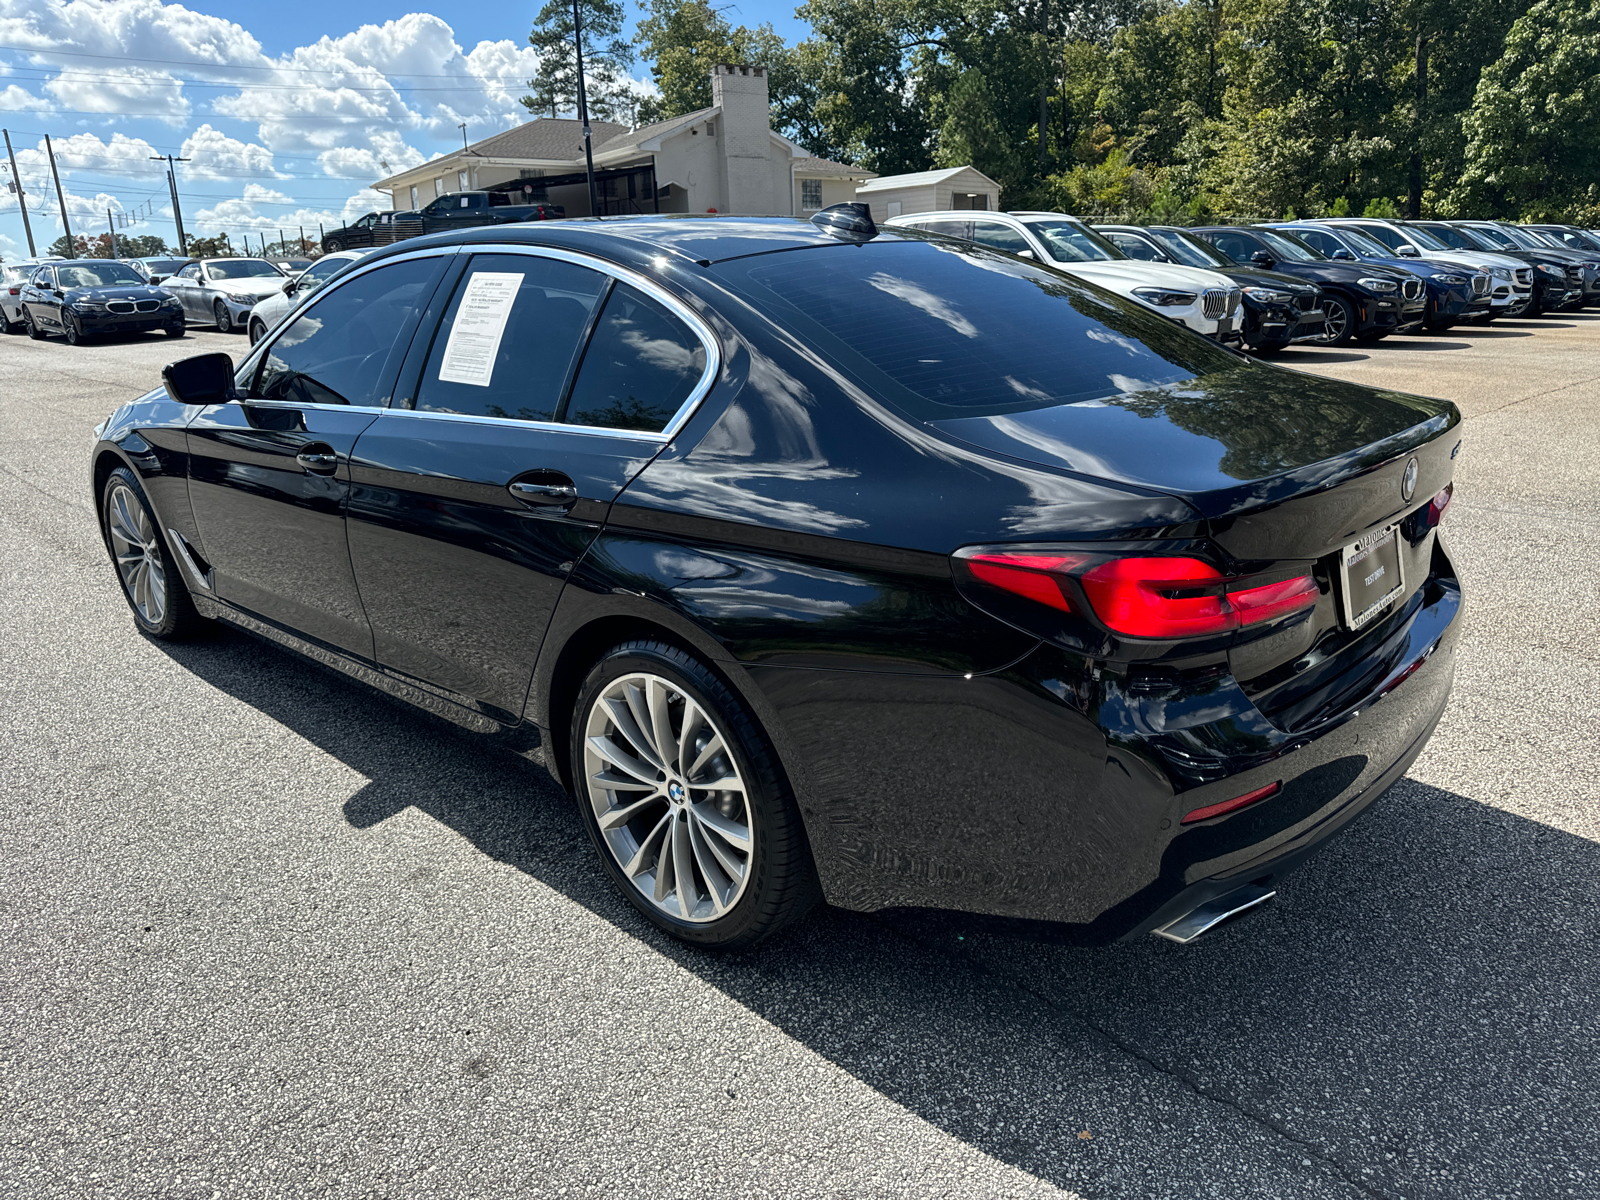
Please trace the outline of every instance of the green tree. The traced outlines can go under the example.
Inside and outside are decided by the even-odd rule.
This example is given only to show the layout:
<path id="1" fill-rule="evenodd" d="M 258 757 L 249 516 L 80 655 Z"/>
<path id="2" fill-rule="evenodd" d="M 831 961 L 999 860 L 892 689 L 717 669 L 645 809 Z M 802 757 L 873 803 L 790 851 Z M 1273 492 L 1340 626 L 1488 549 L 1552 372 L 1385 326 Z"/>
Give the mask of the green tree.
<path id="1" fill-rule="evenodd" d="M 947 114 L 939 132 L 934 161 L 940 167 L 972 166 L 992 178 L 1003 180 L 1011 176 L 1013 156 L 1009 138 L 994 110 L 992 97 L 984 74 L 972 68 L 962 73 L 949 93 L 945 109 Z"/>
<path id="2" fill-rule="evenodd" d="M 1567 207 L 1582 203 L 1600 178 L 1600 9 L 1590 0 L 1538 0 L 1511 26 L 1499 58 L 1484 69 L 1466 122 L 1465 168 L 1452 200 L 1459 210 L 1536 217 L 1560 216 Z"/>
<path id="3" fill-rule="evenodd" d="M 192 237 L 188 239 L 189 256 L 193 258 L 230 257 L 235 253 L 224 236 L 218 235 L 211 237 Z"/>
<path id="4" fill-rule="evenodd" d="M 637 103 L 627 83 L 626 69 L 633 60 L 632 46 L 622 35 L 624 12 L 621 0 L 577 0 L 583 27 L 584 77 L 589 113 L 595 120 L 630 121 L 634 115 Z M 536 114 L 576 113 L 577 106 L 577 78 L 573 4 L 568 0 L 548 0 L 536 15 L 529 42 L 540 54 L 539 70 L 529 83 L 530 93 L 520 99 L 523 105 Z"/>

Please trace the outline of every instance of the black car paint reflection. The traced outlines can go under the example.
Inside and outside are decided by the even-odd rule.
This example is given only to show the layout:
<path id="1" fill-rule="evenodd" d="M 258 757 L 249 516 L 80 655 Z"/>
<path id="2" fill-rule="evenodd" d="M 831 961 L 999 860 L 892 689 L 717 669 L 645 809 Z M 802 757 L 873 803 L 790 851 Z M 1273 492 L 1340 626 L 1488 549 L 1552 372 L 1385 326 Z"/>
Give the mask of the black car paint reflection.
<path id="1" fill-rule="evenodd" d="M 1369 628 L 1341 627 L 1331 566 L 1354 535 L 1416 514 L 1450 481 L 1461 416 L 1450 404 L 1321 380 L 1246 361 L 1116 296 L 1040 265 L 898 229 L 854 245 L 794 221 L 628 219 L 495 228 L 491 242 L 587 255 L 653 280 L 714 333 L 721 365 L 707 395 L 670 436 L 420 412 L 411 407 L 441 313 L 481 230 L 418 239 L 372 254 L 361 270 L 432 250 L 448 261 L 398 337 L 376 409 L 245 402 L 196 410 L 155 394 L 116 413 L 101 434 L 94 471 L 133 462 L 169 528 L 211 575 L 204 606 L 405 690 L 474 728 L 536 729 L 552 769 L 571 784 L 565 746 L 577 680 L 608 644 L 641 633 L 672 641 L 712 666 L 760 720 L 794 786 L 826 898 L 844 907 L 935 906 L 1072 923 L 1094 938 L 1124 936 L 1199 894 L 1278 874 L 1373 801 L 1421 749 L 1448 696 L 1462 600 L 1448 553 L 1431 526 L 1402 544 L 1407 594 Z M 1041 541 L 1133 555 L 1201 552 L 1235 573 L 1287 561 L 1313 573 L 1322 589 L 1313 610 L 1276 626 L 1189 643 L 1123 637 L 1081 615 L 1073 636 L 1043 637 L 974 603 L 953 578 L 950 553 L 963 546 Z M 980 296 L 1026 293 L 1059 306 L 1063 344 L 992 345 Z M 1183 813 L 1277 781 L 1282 797 L 1228 818 L 1183 828 Z M 528 506 L 507 489 L 529 474 L 570 478 L 578 498 L 568 506 Z M 886 370 L 898 320 L 909 345 L 941 345 L 939 370 Z M 313 442 L 332 447 L 339 470 L 314 479 L 291 464 Z M 952 273 L 970 286 L 942 297 L 916 282 Z M 870 319 L 857 310 L 873 293 L 893 301 Z M 1401 495 L 1402 472 L 1416 458 L 1415 496 Z M 945 344 L 929 340 L 925 319 L 952 329 Z M 986 375 L 998 361 L 1039 368 Z"/>

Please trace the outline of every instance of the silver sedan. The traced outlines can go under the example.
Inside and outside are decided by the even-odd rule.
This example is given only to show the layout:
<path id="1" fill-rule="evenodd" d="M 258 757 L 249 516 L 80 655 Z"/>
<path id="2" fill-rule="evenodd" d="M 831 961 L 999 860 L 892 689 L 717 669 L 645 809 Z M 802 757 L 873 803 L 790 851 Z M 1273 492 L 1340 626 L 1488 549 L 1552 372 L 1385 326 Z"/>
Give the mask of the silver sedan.
<path id="1" fill-rule="evenodd" d="M 289 278 L 271 262 L 258 258 L 211 258 L 189 263 L 161 285 L 180 298 L 190 323 L 214 323 L 220 333 L 246 329 L 250 314 L 259 301 L 282 290 Z"/>

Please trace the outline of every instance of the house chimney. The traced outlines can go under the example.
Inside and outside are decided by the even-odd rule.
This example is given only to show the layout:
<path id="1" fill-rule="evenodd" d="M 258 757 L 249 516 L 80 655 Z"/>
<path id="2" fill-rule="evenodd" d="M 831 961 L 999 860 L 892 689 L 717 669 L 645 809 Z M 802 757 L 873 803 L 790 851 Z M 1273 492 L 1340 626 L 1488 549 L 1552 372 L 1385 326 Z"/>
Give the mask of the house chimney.
<path id="1" fill-rule="evenodd" d="M 788 204 L 778 205 L 771 154 L 771 137 L 767 70 L 763 66 L 719 64 L 712 71 L 712 104 L 721 108 L 717 137 L 725 186 L 722 190 L 731 213 L 770 215 L 787 210 Z"/>

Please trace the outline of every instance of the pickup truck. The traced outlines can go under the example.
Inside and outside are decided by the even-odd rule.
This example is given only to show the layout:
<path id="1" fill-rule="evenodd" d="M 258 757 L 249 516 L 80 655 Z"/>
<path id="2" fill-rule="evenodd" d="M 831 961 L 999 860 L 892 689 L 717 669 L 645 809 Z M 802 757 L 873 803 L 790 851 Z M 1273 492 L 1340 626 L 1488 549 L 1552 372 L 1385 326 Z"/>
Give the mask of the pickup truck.
<path id="1" fill-rule="evenodd" d="M 391 213 L 394 240 L 425 234 L 469 227 L 554 219 L 565 216 L 563 207 L 544 203 L 512 205 L 504 194 L 484 191 L 463 191 L 441 195 L 420 210 Z"/>
<path id="2" fill-rule="evenodd" d="M 392 224 L 394 213 L 371 212 L 342 227 L 326 233 L 322 239 L 321 246 L 323 253 L 336 253 L 346 250 L 386 245 L 394 240 Z"/>

